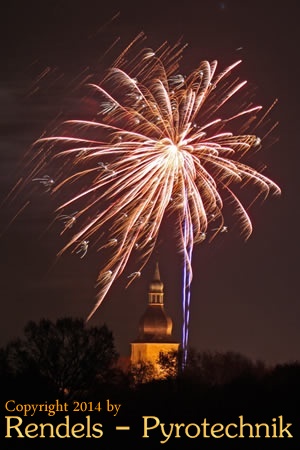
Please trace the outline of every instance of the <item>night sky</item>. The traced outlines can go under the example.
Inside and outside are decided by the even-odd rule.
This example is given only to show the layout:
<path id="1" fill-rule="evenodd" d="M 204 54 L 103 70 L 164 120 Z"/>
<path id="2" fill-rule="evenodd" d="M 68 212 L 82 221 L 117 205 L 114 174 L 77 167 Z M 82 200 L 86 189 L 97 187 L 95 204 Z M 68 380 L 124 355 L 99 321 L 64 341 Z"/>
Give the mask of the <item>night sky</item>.
<path id="1" fill-rule="evenodd" d="M 234 229 L 220 235 L 212 242 L 195 248 L 193 261 L 194 277 L 193 281 L 190 332 L 190 345 L 199 350 L 238 351 L 252 358 L 274 363 L 300 359 L 299 241 L 299 180 L 298 169 L 300 160 L 299 135 L 299 7 L 296 1 L 215 1 L 189 0 L 178 2 L 155 1 L 147 2 L 60 1 L 26 2 L 12 0 L 1 6 L 0 31 L 1 36 L 0 107 L 0 171 L 1 217 L 0 227 L 1 277 L 0 346 L 21 334 L 27 321 L 46 317 L 54 320 L 63 316 L 86 317 L 94 303 L 98 256 L 92 253 L 81 259 L 74 255 L 64 255 L 53 267 L 53 262 L 61 244 L 56 227 L 47 227 L 53 218 L 51 197 L 44 194 L 34 196 L 29 207 L 15 220 L 10 222 L 27 195 L 26 190 L 10 202 L 5 198 L 24 169 L 24 156 L 33 141 L 37 139 L 60 112 L 79 117 L 78 104 L 81 94 L 74 88 L 77 77 L 85 73 L 102 73 L 112 61 L 111 54 L 105 52 L 116 38 L 121 37 L 117 48 L 122 49 L 142 30 L 148 37 L 147 46 L 154 48 L 166 40 L 173 44 L 180 38 L 189 44 L 184 54 L 183 66 L 190 71 L 203 59 L 218 60 L 223 69 L 241 57 L 243 61 L 238 74 L 257 87 L 257 102 L 266 106 L 279 99 L 272 116 L 279 121 L 278 142 L 260 152 L 258 156 L 267 166 L 266 174 L 281 186 L 282 195 L 279 199 L 270 197 L 263 204 L 258 203 L 249 211 L 255 230 L 246 244 Z M 154 270 L 154 257 L 141 277 L 125 291 L 123 282 L 117 282 L 91 321 L 100 325 L 105 322 L 114 333 L 118 350 L 123 354 L 129 354 L 129 342 L 136 338 L 138 320 L 146 306 L 148 285 Z M 180 286 L 180 259 L 168 237 L 159 256 L 161 276 L 164 283 L 166 308 L 174 320 L 174 335 L 179 341 L 181 325 Z"/>

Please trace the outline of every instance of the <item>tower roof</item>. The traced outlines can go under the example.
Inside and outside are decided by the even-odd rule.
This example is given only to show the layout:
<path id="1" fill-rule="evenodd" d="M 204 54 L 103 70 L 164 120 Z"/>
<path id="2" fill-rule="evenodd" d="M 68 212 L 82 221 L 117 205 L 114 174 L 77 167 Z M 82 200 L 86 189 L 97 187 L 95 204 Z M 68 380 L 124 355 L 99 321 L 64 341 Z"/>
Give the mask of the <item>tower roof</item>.
<path id="1" fill-rule="evenodd" d="M 164 308 L 164 286 L 160 278 L 159 266 L 157 262 L 156 264 L 153 278 L 149 285 L 148 298 L 148 305 L 139 322 L 139 333 L 137 341 L 140 342 L 171 342 L 172 326 L 172 320 L 167 314 Z"/>

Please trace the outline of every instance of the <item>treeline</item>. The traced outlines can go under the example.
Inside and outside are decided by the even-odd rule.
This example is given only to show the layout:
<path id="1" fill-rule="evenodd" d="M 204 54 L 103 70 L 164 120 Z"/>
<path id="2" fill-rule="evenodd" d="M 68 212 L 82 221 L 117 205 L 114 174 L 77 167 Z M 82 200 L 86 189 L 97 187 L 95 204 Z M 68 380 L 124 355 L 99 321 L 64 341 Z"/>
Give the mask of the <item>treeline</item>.
<path id="1" fill-rule="evenodd" d="M 105 325 L 98 327 L 87 327 L 82 319 L 65 318 L 56 321 L 42 320 L 38 323 L 29 322 L 24 331 L 24 337 L 11 342 L 0 351 L 1 404 L 13 398 L 18 403 L 67 402 L 70 406 L 75 401 L 90 403 L 94 406 L 100 401 L 102 412 L 89 412 L 92 420 L 100 416 L 100 422 L 112 428 L 116 422 L 131 426 L 131 436 L 123 431 L 124 442 L 130 444 L 131 448 L 158 449 L 162 445 L 170 449 L 184 448 L 233 449 L 268 448 L 297 449 L 300 443 L 300 361 L 268 367 L 261 361 L 255 362 L 240 354 L 231 352 L 223 353 L 200 352 L 190 349 L 186 365 L 182 369 L 181 354 L 162 354 L 158 363 L 162 376 L 159 380 L 154 378 L 155 368 L 148 363 L 133 367 L 129 364 L 121 364 L 112 333 Z M 226 439 L 202 440 L 183 437 L 174 438 L 165 444 L 160 443 L 158 430 L 148 439 L 142 437 L 142 419 L 145 415 L 158 417 L 162 423 L 198 423 L 205 417 L 211 422 L 229 423 L 236 421 L 241 414 L 249 423 L 270 422 L 282 415 L 284 420 L 293 424 L 294 439 L 242 439 Z M 117 418 L 107 410 L 107 399 L 112 404 L 121 405 Z M 111 430 L 108 440 L 107 434 L 101 442 L 113 443 L 121 437 Z M 16 438 L 18 445 L 6 448 L 33 448 L 33 439 L 29 445 Z M 82 448 L 98 448 L 87 441 L 79 440 Z M 70 417 L 85 417 L 87 412 L 76 413 L 69 409 Z M 58 412 L 51 420 L 58 423 L 64 415 Z M 43 449 L 54 442 L 43 440 Z"/>

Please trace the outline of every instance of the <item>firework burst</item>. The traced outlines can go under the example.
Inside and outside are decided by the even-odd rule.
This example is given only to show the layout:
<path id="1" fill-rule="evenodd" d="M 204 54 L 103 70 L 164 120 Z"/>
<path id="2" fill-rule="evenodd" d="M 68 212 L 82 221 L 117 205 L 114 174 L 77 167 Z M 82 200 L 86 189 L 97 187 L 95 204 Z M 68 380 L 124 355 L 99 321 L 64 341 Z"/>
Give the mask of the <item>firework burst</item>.
<path id="1" fill-rule="evenodd" d="M 159 233 L 164 217 L 171 217 L 175 232 L 173 239 L 183 256 L 184 280 L 184 306 L 183 347 L 187 347 L 187 333 L 189 317 L 189 289 L 192 277 L 192 251 L 195 244 L 200 243 L 209 235 L 209 240 L 226 229 L 223 217 L 223 205 L 228 201 L 232 204 L 243 234 L 247 238 L 253 230 L 248 213 L 236 194 L 237 188 L 255 186 L 255 199 L 259 195 L 265 198 L 271 191 L 277 195 L 280 191 L 278 186 L 259 171 L 243 162 L 247 155 L 260 148 L 262 140 L 254 132 L 265 116 L 251 100 L 237 101 L 246 83 L 231 75 L 240 62 L 236 62 L 221 72 L 217 72 L 217 62 L 202 61 L 187 77 L 180 74 L 179 65 L 184 48 L 180 43 L 172 46 L 165 43 L 156 50 L 145 48 L 135 51 L 135 40 L 118 58 L 99 83 L 88 85 L 90 95 L 97 104 L 97 111 L 90 120 L 72 120 L 64 122 L 55 134 L 39 139 L 34 145 L 36 151 L 31 179 L 36 179 L 54 194 L 59 194 L 62 200 L 57 210 L 57 217 L 64 225 L 62 233 L 73 233 L 59 254 L 69 250 L 83 257 L 92 246 L 107 255 L 97 278 L 97 300 L 88 317 L 94 314 L 114 282 L 126 269 L 131 255 L 138 264 L 135 272 L 125 275 L 129 284 L 140 275 L 157 245 Z M 52 164 L 56 167 L 54 176 L 53 171 Z"/>

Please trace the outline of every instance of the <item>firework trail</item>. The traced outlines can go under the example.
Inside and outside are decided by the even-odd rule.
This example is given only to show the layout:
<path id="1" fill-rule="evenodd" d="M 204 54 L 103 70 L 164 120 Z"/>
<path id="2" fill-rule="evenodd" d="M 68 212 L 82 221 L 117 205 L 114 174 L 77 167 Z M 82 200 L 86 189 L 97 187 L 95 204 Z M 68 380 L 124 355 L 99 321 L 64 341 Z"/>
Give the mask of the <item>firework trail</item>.
<path id="1" fill-rule="evenodd" d="M 279 187 L 259 171 L 242 161 L 252 152 L 259 149 L 264 138 L 248 131 L 261 124 L 260 107 L 245 99 L 243 94 L 245 82 L 231 75 L 240 60 L 217 74 L 217 62 L 202 61 L 187 77 L 180 74 L 179 65 L 185 47 L 179 43 L 171 46 L 166 42 L 154 51 L 141 45 L 144 36 L 139 36 L 121 54 L 99 83 L 89 84 L 91 97 L 97 104 L 97 110 L 91 120 L 77 119 L 64 122 L 50 136 L 39 139 L 34 145 L 33 169 L 29 178 L 43 184 L 53 194 L 59 194 L 60 202 L 57 212 L 58 220 L 64 220 L 63 234 L 72 233 L 58 256 L 69 250 L 84 257 L 91 246 L 101 252 L 101 260 L 106 262 L 99 268 L 97 300 L 87 319 L 95 313 L 114 282 L 129 266 L 128 260 L 137 262 L 134 272 L 125 274 L 128 284 L 140 276 L 158 242 L 159 233 L 164 220 L 172 221 L 175 242 L 183 260 L 183 330 L 182 343 L 185 356 L 188 342 L 190 291 L 192 276 L 192 252 L 195 244 L 202 242 L 209 232 L 211 239 L 224 230 L 223 205 L 230 203 L 242 234 L 248 238 L 252 230 L 251 222 L 245 207 L 236 195 L 236 189 L 251 186 L 254 201 L 258 196 L 266 197 L 270 192 L 279 194 Z"/>

